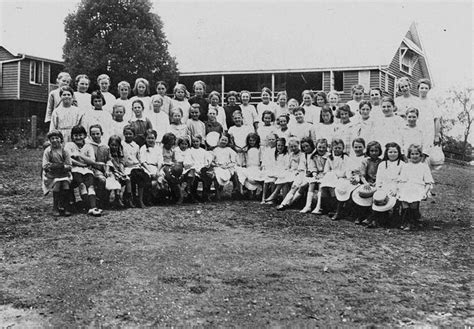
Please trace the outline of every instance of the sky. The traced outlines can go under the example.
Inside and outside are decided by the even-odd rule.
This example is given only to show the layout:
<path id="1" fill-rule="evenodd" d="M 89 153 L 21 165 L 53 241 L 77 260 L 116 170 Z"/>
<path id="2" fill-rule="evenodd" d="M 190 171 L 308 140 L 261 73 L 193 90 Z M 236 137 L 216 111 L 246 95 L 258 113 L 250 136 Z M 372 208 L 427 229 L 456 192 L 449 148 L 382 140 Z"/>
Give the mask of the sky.
<path id="1" fill-rule="evenodd" d="M 402 26 L 407 31 L 411 21 L 417 22 L 436 86 L 445 89 L 455 85 L 472 85 L 473 67 L 473 6 L 471 1 L 384 1 L 372 2 L 354 1 L 254 1 L 155 1 L 153 10 L 161 17 L 170 46 L 170 53 L 176 57 L 179 65 L 187 67 L 193 63 L 193 56 L 224 48 L 230 48 L 239 51 L 253 51 L 258 55 L 270 43 L 278 51 L 268 54 L 270 62 L 274 58 L 290 56 L 292 48 L 310 50 L 314 47 L 332 48 L 327 36 L 332 32 L 353 33 L 355 39 L 367 44 Z M 0 44 L 13 53 L 21 53 L 58 60 L 62 60 L 62 47 L 65 41 L 64 19 L 68 13 L 74 12 L 79 1 L 73 0 L 0 0 Z M 311 30 L 315 23 L 320 23 L 317 31 Z M 222 58 L 220 65 L 226 65 L 226 58 Z M 356 27 L 348 23 L 358 22 Z M 347 56 L 352 56 L 348 50 Z"/>

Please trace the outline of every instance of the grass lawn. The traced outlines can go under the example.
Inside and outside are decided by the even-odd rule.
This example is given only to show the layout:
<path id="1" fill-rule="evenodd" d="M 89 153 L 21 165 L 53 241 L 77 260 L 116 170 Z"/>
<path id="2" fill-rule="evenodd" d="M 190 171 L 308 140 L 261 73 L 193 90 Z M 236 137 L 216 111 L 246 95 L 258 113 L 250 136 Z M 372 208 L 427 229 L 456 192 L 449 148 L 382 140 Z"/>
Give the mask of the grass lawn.
<path id="1" fill-rule="evenodd" d="M 40 188 L 40 151 L 0 149 L 0 249 L 1 253 L 0 326 L 36 327 L 113 326 L 221 326 L 256 327 L 279 326 L 428 326 L 459 327 L 474 324 L 470 308 L 472 281 L 471 260 L 472 168 L 448 165 L 434 175 L 436 182 L 434 198 L 422 203 L 421 211 L 428 225 L 420 231 L 404 232 L 397 229 L 367 229 L 346 221 L 331 222 L 328 218 L 300 214 L 297 210 L 277 211 L 272 207 L 249 201 L 227 201 L 205 204 L 155 207 L 108 212 L 100 218 L 77 215 L 56 220 L 51 217 L 51 196 L 43 197 Z"/>

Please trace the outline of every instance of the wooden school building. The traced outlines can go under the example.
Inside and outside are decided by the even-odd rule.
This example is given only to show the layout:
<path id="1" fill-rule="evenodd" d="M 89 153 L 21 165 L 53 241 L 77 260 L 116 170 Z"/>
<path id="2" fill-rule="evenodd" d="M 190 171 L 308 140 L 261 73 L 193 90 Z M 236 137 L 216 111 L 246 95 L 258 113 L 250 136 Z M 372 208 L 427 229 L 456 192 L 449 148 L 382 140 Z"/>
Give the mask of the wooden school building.
<path id="1" fill-rule="evenodd" d="M 406 75 L 412 83 L 412 94 L 417 95 L 416 83 L 421 77 L 432 79 L 423 44 L 416 25 L 414 21 L 408 29 L 404 28 L 403 32 L 395 30 L 380 35 L 379 39 L 371 39 L 368 32 L 367 37 L 352 41 L 349 35 L 329 35 L 324 46 L 309 47 L 307 52 L 298 51 L 285 53 L 281 51 L 274 55 L 269 52 L 261 52 L 261 56 L 247 58 L 244 52 L 237 57 L 224 51 L 209 52 L 202 63 L 196 62 L 181 69 L 179 81 L 190 88 L 195 80 L 202 80 L 208 85 L 207 92 L 216 90 L 225 95 L 230 90 L 238 91 L 246 89 L 252 92 L 254 102 L 260 101 L 259 97 L 262 87 L 269 87 L 276 97 L 277 92 L 286 90 L 289 97 L 301 100 L 301 91 L 307 89 L 327 92 L 334 90 L 338 92 L 343 103 L 351 99 L 351 86 L 355 84 L 363 85 L 367 94 L 370 88 L 379 87 L 385 95 L 396 96 L 395 80 Z"/>

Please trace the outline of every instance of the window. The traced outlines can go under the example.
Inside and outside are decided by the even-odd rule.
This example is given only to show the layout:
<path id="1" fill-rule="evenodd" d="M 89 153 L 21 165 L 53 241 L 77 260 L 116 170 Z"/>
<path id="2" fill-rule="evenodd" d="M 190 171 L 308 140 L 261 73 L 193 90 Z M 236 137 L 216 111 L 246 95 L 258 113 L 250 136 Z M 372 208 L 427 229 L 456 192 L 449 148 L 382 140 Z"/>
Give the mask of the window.
<path id="1" fill-rule="evenodd" d="M 342 92 L 344 90 L 343 85 L 343 72 L 339 71 L 335 71 L 333 72 L 334 82 L 334 90 L 336 91 L 340 91 Z"/>
<path id="2" fill-rule="evenodd" d="M 412 73 L 412 69 L 414 65 L 415 61 L 415 57 L 414 52 L 410 50 L 407 48 L 402 47 L 401 49 L 400 47 L 400 59 L 399 57 L 400 65 L 400 70 L 405 73 L 411 75 Z"/>
<path id="3" fill-rule="evenodd" d="M 42 84 L 43 82 L 43 76 L 44 62 L 38 61 L 32 61 L 34 60 L 30 61 L 30 83 L 37 84 Z"/>
<path id="4" fill-rule="evenodd" d="M 359 71 L 358 74 L 358 83 L 363 86 L 366 93 L 370 90 L 370 71 Z"/>

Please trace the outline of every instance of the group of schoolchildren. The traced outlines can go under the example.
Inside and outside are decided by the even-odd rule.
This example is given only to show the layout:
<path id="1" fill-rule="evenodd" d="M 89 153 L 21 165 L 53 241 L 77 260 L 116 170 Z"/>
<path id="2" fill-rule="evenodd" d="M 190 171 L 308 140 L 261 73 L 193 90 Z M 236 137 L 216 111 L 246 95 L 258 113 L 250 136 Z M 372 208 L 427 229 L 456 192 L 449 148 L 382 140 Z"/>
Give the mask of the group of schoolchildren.
<path id="1" fill-rule="evenodd" d="M 59 88 L 50 93 L 45 121 L 50 122 L 49 141 L 43 156 L 43 189 L 45 194 L 52 190 L 54 214 L 68 216 L 72 210 L 85 210 L 89 215 L 100 216 L 103 208 L 141 208 L 161 203 L 204 202 L 221 199 L 226 185 L 232 183 L 232 198 L 260 199 L 262 204 L 276 205 L 279 211 L 295 205 L 299 199 L 306 200 L 302 213 L 330 214 L 332 220 L 352 217 L 355 223 L 373 227 L 392 224 L 398 218 L 400 227 L 410 231 L 420 224 L 420 202 L 428 197 L 434 182 L 424 148 L 434 144 L 439 134 L 434 120 L 433 128 L 420 129 L 416 123 L 421 112 L 410 93 L 409 81 L 403 77 L 399 82 L 399 89 L 405 96 L 396 101 L 389 97 L 382 97 L 382 90 L 373 87 L 369 92 L 370 100 L 364 100 L 364 87 L 356 84 L 352 89 L 353 100 L 341 105 L 337 92 L 323 93 L 303 90 L 301 102 L 287 98 L 286 91 L 279 92 L 274 103 L 271 90 L 262 88 L 260 104 L 251 105 L 251 92 L 227 92 L 226 106 L 221 106 L 221 95 L 214 90 L 206 97 L 206 83 L 197 80 L 193 86 L 194 96 L 190 97 L 187 87 L 178 83 L 173 90 L 174 98 L 167 96 L 167 84 L 160 80 L 156 85 L 156 94 L 148 97 L 150 86 L 146 79 L 138 77 L 133 88 L 125 81 L 118 83 L 118 99 L 109 92 L 110 78 L 104 73 L 96 79 L 100 90 L 88 93 L 90 81 L 86 75 L 76 76 L 77 92 L 70 87 L 71 76 L 63 71 L 58 77 Z M 418 88 L 432 87 L 429 80 L 421 79 Z M 199 194 L 199 182 L 203 186 Z"/>

